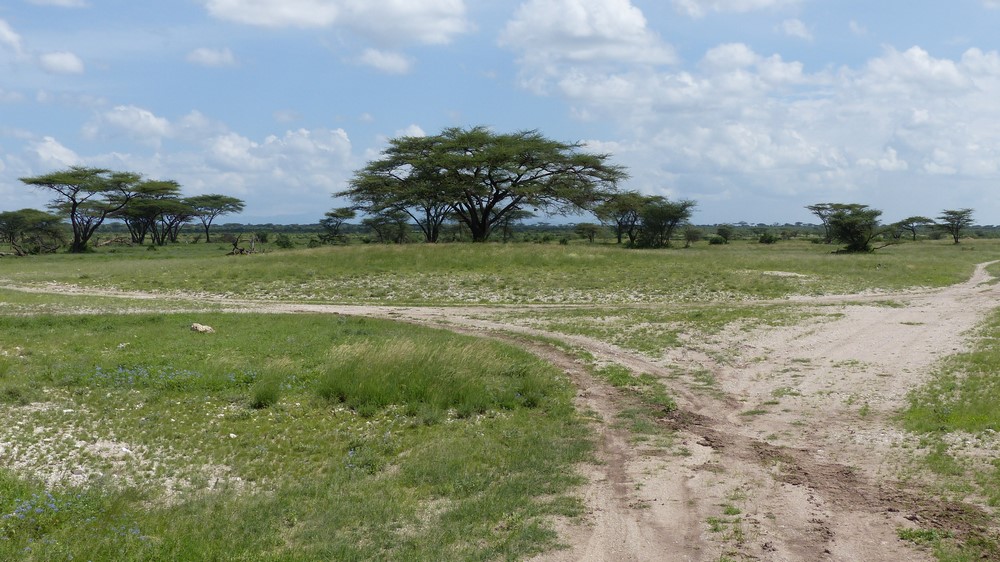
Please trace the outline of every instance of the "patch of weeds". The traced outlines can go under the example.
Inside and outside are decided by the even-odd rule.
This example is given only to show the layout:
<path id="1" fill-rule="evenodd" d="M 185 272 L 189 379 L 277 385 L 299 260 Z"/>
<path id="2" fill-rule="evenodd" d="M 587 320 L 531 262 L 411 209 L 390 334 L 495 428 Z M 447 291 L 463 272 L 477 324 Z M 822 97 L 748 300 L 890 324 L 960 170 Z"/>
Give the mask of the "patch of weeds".
<path id="1" fill-rule="evenodd" d="M 870 404 L 866 402 L 867 403 L 863 404 L 858 413 L 861 418 L 867 418 L 871 413 L 871 409 Z"/>
<path id="2" fill-rule="evenodd" d="M 253 385 L 251 389 L 250 407 L 254 409 L 261 409 L 268 408 L 277 404 L 280 398 L 282 389 L 282 382 L 279 376 L 273 375 L 269 375 L 258 379 Z"/>
<path id="3" fill-rule="evenodd" d="M 742 512 L 739 508 L 731 504 L 725 504 L 723 507 L 723 514 L 727 516 L 733 516 L 738 515 Z"/>
<path id="4" fill-rule="evenodd" d="M 727 521 L 722 518 L 712 516 L 708 517 L 706 521 L 709 527 L 709 531 L 715 533 L 720 533 L 726 530 L 727 526 Z"/>
<path id="5" fill-rule="evenodd" d="M 36 398 L 37 394 L 33 389 L 21 383 L 9 381 L 5 381 L 0 384 L 0 403 L 23 406 L 29 404 Z"/>
<path id="6" fill-rule="evenodd" d="M 761 409 L 753 409 L 740 412 L 741 416 L 749 417 L 768 414 L 770 412 L 767 410 Z"/>
<path id="7" fill-rule="evenodd" d="M 801 396 L 801 392 L 794 388 L 785 386 L 786 387 L 780 387 L 772 390 L 771 395 L 775 398 L 779 399 L 788 396 Z"/>

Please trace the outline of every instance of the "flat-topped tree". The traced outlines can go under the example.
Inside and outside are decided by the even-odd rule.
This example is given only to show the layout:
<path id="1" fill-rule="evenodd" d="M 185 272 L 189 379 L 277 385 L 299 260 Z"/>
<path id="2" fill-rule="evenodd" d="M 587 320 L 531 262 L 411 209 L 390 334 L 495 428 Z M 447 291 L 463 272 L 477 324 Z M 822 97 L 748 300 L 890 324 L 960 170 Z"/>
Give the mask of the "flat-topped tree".
<path id="1" fill-rule="evenodd" d="M 608 155 L 581 152 L 582 144 L 553 141 L 533 130 L 499 135 L 482 126 L 470 128 L 448 128 L 438 135 L 426 137 L 402 137 L 391 139 L 381 159 L 372 162 L 356 173 L 350 189 L 339 194 L 350 198 L 363 210 L 397 209 L 406 213 L 427 233 L 427 226 L 432 229 L 449 216 L 469 227 L 474 242 L 486 241 L 495 227 L 503 223 L 509 213 L 523 209 L 538 209 L 553 213 L 588 209 L 614 192 L 617 182 L 627 177 L 624 168 L 607 164 Z"/>
<path id="2" fill-rule="evenodd" d="M 217 194 L 206 194 L 202 195 L 189 197 L 183 200 L 192 210 L 192 216 L 196 217 L 203 225 L 206 238 L 206 243 L 210 243 L 210 226 L 218 216 L 242 212 L 245 207 L 244 201 L 234 197 Z"/>
<path id="3" fill-rule="evenodd" d="M 118 172 L 100 168 L 74 166 L 67 169 L 39 176 L 20 178 L 23 183 L 41 189 L 50 191 L 54 196 L 48 207 L 62 216 L 69 216 L 73 237 L 69 251 L 75 253 L 85 252 L 89 241 L 98 228 L 109 216 L 125 207 L 141 190 L 141 175 L 130 172 Z"/>
<path id="4" fill-rule="evenodd" d="M 937 218 L 938 220 L 937 227 L 951 235 L 955 244 L 959 244 L 962 231 L 973 224 L 973 209 L 967 208 L 956 210 L 943 210 L 941 215 Z"/>

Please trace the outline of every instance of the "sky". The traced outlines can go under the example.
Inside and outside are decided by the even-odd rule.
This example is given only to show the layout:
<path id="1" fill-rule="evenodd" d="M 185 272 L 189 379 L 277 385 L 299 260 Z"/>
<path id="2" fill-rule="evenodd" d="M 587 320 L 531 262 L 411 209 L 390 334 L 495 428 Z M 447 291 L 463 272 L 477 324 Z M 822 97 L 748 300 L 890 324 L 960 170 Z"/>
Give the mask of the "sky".
<path id="1" fill-rule="evenodd" d="M 698 202 L 692 220 L 695 224 L 817 222 L 804 206 L 817 203 L 863 203 L 882 210 L 886 223 L 915 215 L 935 217 L 944 209 L 973 208 L 976 224 L 1000 223 L 1000 0 L 246 0 L 5 0 L 0 6 L 0 211 L 44 207 L 51 197 L 18 180 L 78 165 L 137 172 L 149 179 L 178 180 L 185 196 L 217 192 L 245 200 L 246 210 L 221 222 L 315 223 L 330 209 L 348 204 L 334 195 L 395 136 L 436 134 L 445 128 L 485 125 L 500 133 L 534 129 L 555 140 L 582 143 L 585 150 L 606 153 L 631 174 L 620 188 Z"/>

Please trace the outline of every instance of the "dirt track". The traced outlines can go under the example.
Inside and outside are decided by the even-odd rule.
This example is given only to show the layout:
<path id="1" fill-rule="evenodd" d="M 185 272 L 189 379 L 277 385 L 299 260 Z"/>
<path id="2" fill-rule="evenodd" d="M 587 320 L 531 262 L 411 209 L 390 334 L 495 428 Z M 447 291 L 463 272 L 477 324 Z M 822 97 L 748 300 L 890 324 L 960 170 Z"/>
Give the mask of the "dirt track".
<path id="1" fill-rule="evenodd" d="M 967 348 L 971 329 L 1000 302 L 1000 285 L 991 283 L 983 263 L 968 282 L 945 289 L 868 297 L 855 295 L 788 302 L 820 314 L 800 325 L 749 332 L 733 330 L 712 339 L 670 350 L 657 360 L 589 338 L 551 333 L 498 320 L 497 314 L 511 309 L 302 305 L 228 301 L 235 309 L 277 313 L 320 312 L 391 318 L 516 341 L 564 369 L 578 386 L 578 407 L 597 418 L 598 463 L 583 468 L 591 483 L 581 491 L 590 511 L 584 524 L 559 523 L 567 548 L 539 560 L 717 560 L 721 559 L 877 561 L 930 560 L 930 555 L 897 538 L 899 527 L 941 528 L 959 534 L 980 529 L 987 521 L 979 507 L 937 500 L 919 489 L 899 483 L 898 445 L 908 438 L 885 419 L 902 405 L 907 392 L 928 378 L 937 360 Z M 673 448 L 635 445 L 629 432 L 615 424 L 624 402 L 615 389 L 596 382 L 572 356 L 525 336 L 547 336 L 588 351 L 600 362 L 615 363 L 661 377 L 679 403 L 679 411 L 659 421 L 677 435 Z M 676 373 L 709 371 L 717 385 L 708 392 Z"/>

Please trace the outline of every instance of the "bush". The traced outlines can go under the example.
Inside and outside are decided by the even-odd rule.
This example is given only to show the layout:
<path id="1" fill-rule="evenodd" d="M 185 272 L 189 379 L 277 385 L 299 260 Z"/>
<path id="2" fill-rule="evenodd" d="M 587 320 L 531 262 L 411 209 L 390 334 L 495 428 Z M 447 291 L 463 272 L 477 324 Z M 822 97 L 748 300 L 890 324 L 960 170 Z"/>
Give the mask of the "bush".
<path id="1" fill-rule="evenodd" d="M 761 234 L 758 240 L 760 244 L 773 244 L 779 241 L 780 239 L 779 237 L 769 232 L 764 232 L 766 233 Z"/>
<path id="2" fill-rule="evenodd" d="M 720 236 L 714 236 L 708 239 L 708 241 L 710 245 L 722 245 L 727 244 L 727 243 L 726 239 Z"/>
<path id="3" fill-rule="evenodd" d="M 295 244 L 288 235 L 284 234 L 279 234 L 274 241 L 275 245 L 282 249 L 290 249 L 295 247 Z"/>

